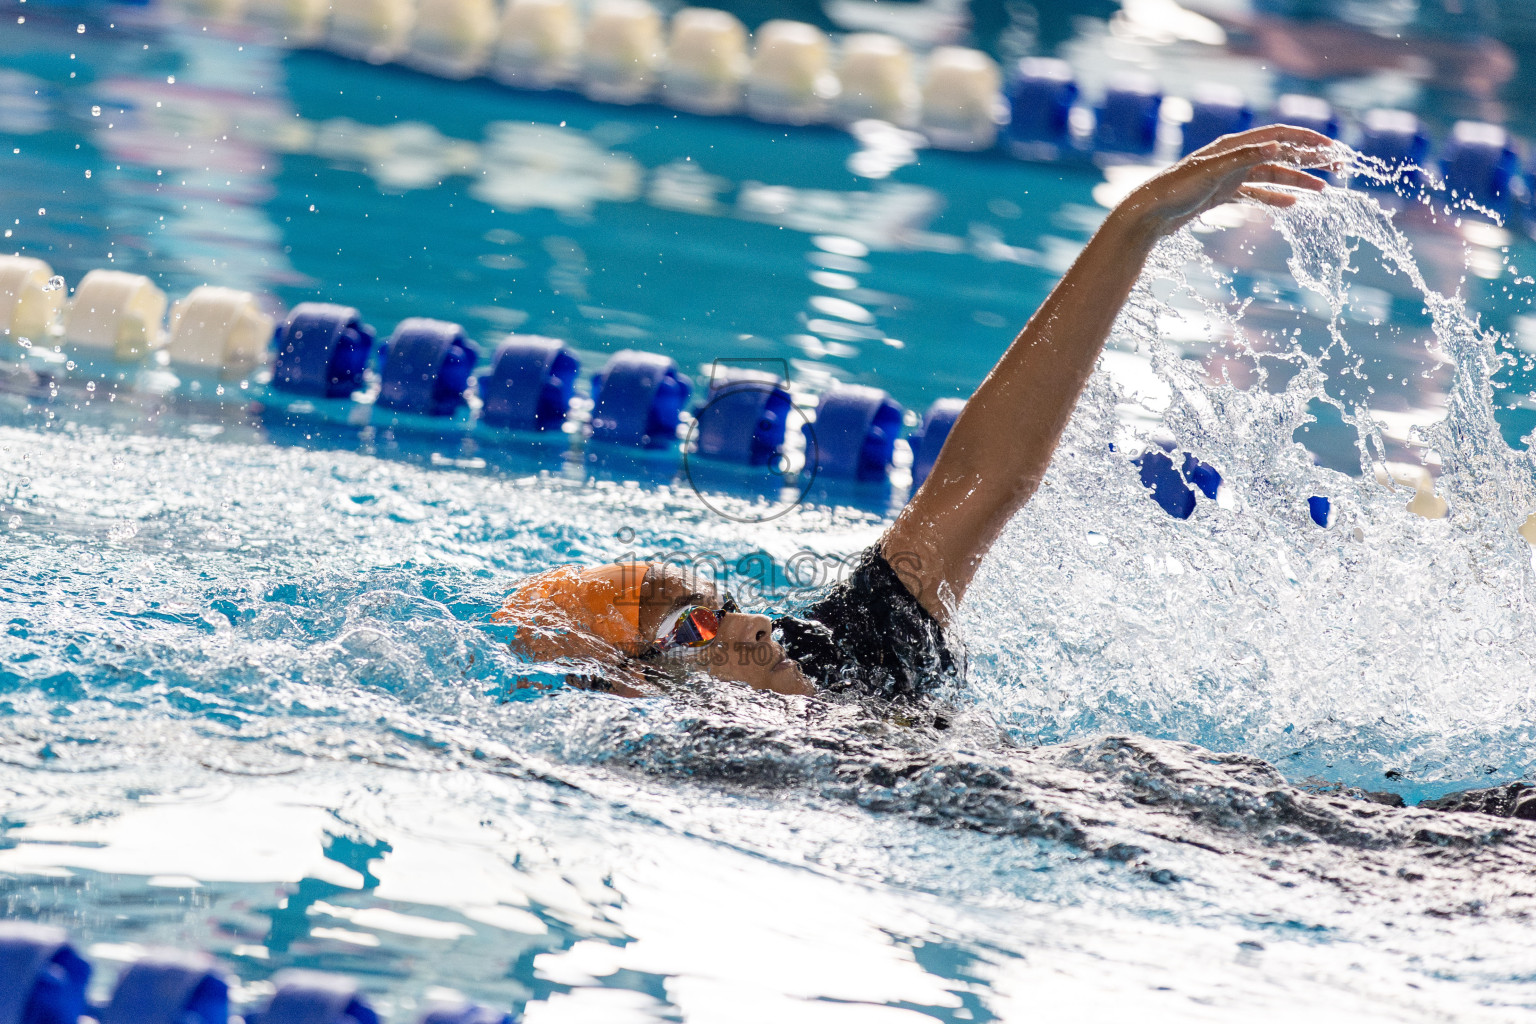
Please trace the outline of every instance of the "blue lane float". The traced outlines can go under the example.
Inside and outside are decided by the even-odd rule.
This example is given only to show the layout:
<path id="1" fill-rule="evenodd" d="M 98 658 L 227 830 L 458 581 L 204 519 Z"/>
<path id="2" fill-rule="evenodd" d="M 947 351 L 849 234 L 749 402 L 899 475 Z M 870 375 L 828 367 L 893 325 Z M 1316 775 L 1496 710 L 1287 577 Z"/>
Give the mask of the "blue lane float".
<path id="1" fill-rule="evenodd" d="M 1283 123 L 1305 128 L 1335 139 L 1339 137 L 1341 124 L 1336 112 L 1328 101 L 1319 97 L 1295 93 L 1280 96 L 1269 116 L 1270 123 Z"/>
<path id="2" fill-rule="evenodd" d="M 1342 123 L 1332 105 L 1325 99 L 1304 94 L 1291 93 L 1280 96 L 1267 118 L 1268 124 L 1283 123 L 1312 130 L 1333 139 L 1339 138 Z M 1313 168 L 1307 172 L 1332 184 L 1337 180 L 1334 174 L 1328 170 Z"/>
<path id="3" fill-rule="evenodd" d="M 807 438 L 807 465 L 814 459 L 814 473 L 836 480 L 871 482 L 885 479 L 903 419 L 903 408 L 881 389 L 852 385 L 841 385 L 823 394 L 818 405 L 815 423 L 803 428 Z"/>
<path id="4" fill-rule="evenodd" d="M 580 362 L 573 352 L 557 339 L 536 336 L 510 335 L 499 344 L 494 355 L 490 372 L 478 378 L 482 402 L 481 421 L 492 427 L 517 430 L 546 431 L 560 428 L 566 418 L 580 370 Z"/>
<path id="5" fill-rule="evenodd" d="M 1065 60 L 1046 58 L 1027 58 L 1018 62 L 1006 90 L 1006 98 L 1011 114 L 1006 136 L 1014 147 L 1024 147 L 1022 155 L 1050 155 L 1047 151 L 1061 152 L 1071 145 L 1069 127 L 1071 110 L 1080 94 L 1070 66 Z"/>
<path id="6" fill-rule="evenodd" d="M 1511 210 L 1512 185 L 1518 182 L 1520 159 L 1509 134 L 1501 127 L 1483 122 L 1461 121 L 1454 125 L 1451 137 L 1442 152 L 1441 166 L 1445 185 L 1459 200 L 1467 198 L 1501 216 L 1507 215 Z"/>
<path id="7" fill-rule="evenodd" d="M 681 374 L 673 360 L 659 354 L 625 350 L 614 355 L 592 381 L 593 410 L 591 424 L 592 440 L 644 448 L 665 448 L 675 439 L 677 427 L 692 390 L 691 382 Z"/>
<path id="8" fill-rule="evenodd" d="M 473 1003 L 464 1003 L 454 1006 L 437 1008 L 426 1013 L 421 1020 L 421 1024 L 517 1024 L 515 1015 Z"/>
<path id="9" fill-rule="evenodd" d="M 277 988 L 268 1006 L 261 1012 L 247 1016 L 247 1024 L 381 1024 L 378 1015 L 358 991 L 356 982 L 347 977 L 316 972 L 294 970 L 282 972 L 276 980 Z"/>
<path id="10" fill-rule="evenodd" d="M 1185 453 L 1182 462 L 1182 474 L 1191 486 L 1213 502 L 1217 499 L 1222 481 L 1220 474 L 1214 467 L 1198 459 L 1190 453 Z"/>
<path id="11" fill-rule="evenodd" d="M 1199 460 L 1189 453 L 1183 453 L 1178 465 L 1174 461 L 1175 455 L 1154 448 L 1131 461 L 1138 466 L 1140 481 L 1148 490 L 1154 502 L 1170 515 L 1181 520 L 1190 518 L 1196 508 L 1196 491 L 1213 501 L 1217 498 L 1221 482 L 1220 474 L 1215 468 Z"/>
<path id="12" fill-rule="evenodd" d="M 1310 496 L 1307 501 L 1309 515 L 1311 519 L 1317 526 L 1327 528 L 1332 522 L 1332 508 L 1330 499 L 1324 496 Z"/>
<path id="13" fill-rule="evenodd" d="M 465 404 L 465 392 L 479 355 L 478 350 L 467 338 L 459 324 L 427 318 L 411 317 L 398 324 L 384 349 L 377 405 L 382 408 L 419 415 L 449 417 Z"/>
<path id="14" fill-rule="evenodd" d="M 1110 85 L 1096 113 L 1094 147 L 1097 152 L 1116 155 L 1147 156 L 1152 153 L 1156 142 L 1157 128 L 1163 97 L 1155 82 L 1150 76 L 1132 74 L 1118 77 Z"/>
<path id="15" fill-rule="evenodd" d="M 358 309 L 329 303 L 302 303 L 293 308 L 284 324 L 278 329 L 271 385 L 278 391 L 324 398 L 346 398 L 363 386 L 365 372 L 375 341 L 373 329 L 364 324 Z"/>
<path id="16" fill-rule="evenodd" d="M 1399 174 L 1398 182 L 1379 182 L 1367 179 L 1363 182 L 1367 187 L 1393 190 L 1397 183 L 1412 188 L 1420 186 L 1424 180 L 1420 169 L 1426 165 L 1429 149 L 1429 139 L 1417 117 L 1409 112 L 1389 109 L 1374 109 L 1365 114 L 1361 123 L 1361 136 L 1356 151 L 1381 162 L 1387 174 Z"/>
<path id="17" fill-rule="evenodd" d="M 752 466 L 766 466 L 775 462 L 783 451 L 788 421 L 793 405 L 790 393 L 781 379 L 771 374 L 744 370 L 722 372 L 714 379 L 706 403 L 695 412 L 697 423 L 695 438 L 697 454 L 702 457 Z"/>
<path id="18" fill-rule="evenodd" d="M 206 955 L 166 950 L 148 955 L 129 966 L 119 978 L 108 1006 L 96 1016 L 100 1024 L 227 1024 L 229 1017 L 228 983 L 214 961 Z"/>
<path id="19" fill-rule="evenodd" d="M 1183 126 L 1181 154 L 1186 156 L 1224 135 L 1242 131 L 1252 126 L 1254 118 L 1253 112 L 1240 90 L 1225 85 L 1207 84 L 1198 89 L 1191 103 L 1191 119 Z"/>
<path id="20" fill-rule="evenodd" d="M 72 948 L 63 930 L 22 922 L 0 922 L 0 1024 L 74 1024 L 86 1008 L 85 990 L 91 973 L 90 965 Z"/>
<path id="21" fill-rule="evenodd" d="M 909 443 L 913 451 L 912 488 L 914 493 L 923 483 L 930 473 L 946 439 L 966 404 L 965 400 L 957 398 L 943 398 L 935 401 L 926 412 L 920 427 L 909 436 Z"/>
<path id="22" fill-rule="evenodd" d="M 107 1006 L 92 1008 L 85 997 L 92 966 L 73 949 L 64 930 L 25 922 L 0 920 L 0 1024 L 221 1024 L 230 1021 L 229 982 L 215 959 L 207 954 L 172 951 L 152 952 L 130 965 L 120 975 Z M 380 1019 L 351 977 L 305 970 L 286 970 L 275 976 L 275 992 L 265 1008 L 245 1014 L 246 1024 L 380 1024 Z M 517 1024 L 517 1015 L 460 999 L 456 1002 L 436 1005 L 421 1016 L 419 1024 Z"/>

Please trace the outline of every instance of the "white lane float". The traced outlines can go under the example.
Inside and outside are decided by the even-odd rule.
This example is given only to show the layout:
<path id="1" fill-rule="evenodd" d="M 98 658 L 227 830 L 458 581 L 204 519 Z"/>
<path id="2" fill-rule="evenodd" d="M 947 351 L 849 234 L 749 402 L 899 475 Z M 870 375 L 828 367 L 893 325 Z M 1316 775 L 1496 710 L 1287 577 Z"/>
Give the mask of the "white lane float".
<path id="1" fill-rule="evenodd" d="M 1385 486 L 1410 487 L 1414 489 L 1414 495 L 1405 506 L 1406 510 L 1425 519 L 1444 519 L 1448 513 L 1448 503 L 1435 493 L 1433 476 L 1423 466 L 1407 463 L 1389 462 L 1377 467 L 1374 474 L 1377 482 Z"/>
<path id="2" fill-rule="evenodd" d="M 844 38 L 837 72 L 841 89 L 833 103 L 833 117 L 845 123 L 871 118 L 907 126 L 914 121 L 919 99 L 911 52 L 905 43 L 895 37 L 881 33 L 853 33 Z"/>
<path id="3" fill-rule="evenodd" d="M 217 20 L 233 20 L 246 16 L 247 0 L 178 0 L 177 5 L 194 17 L 205 17 Z M 259 0 L 251 0 L 250 7 L 259 6 Z"/>
<path id="4" fill-rule="evenodd" d="M 684 8 L 673 16 L 666 64 L 662 76 L 662 97 L 669 105 L 700 114 L 721 114 L 733 112 L 741 106 L 743 85 L 750 64 L 747 51 L 747 32 L 740 20 L 728 12 L 704 8 Z"/>
<path id="5" fill-rule="evenodd" d="M 420 0 L 408 48 L 401 58 L 402 62 L 426 72 L 446 78 L 463 79 L 478 73 L 486 64 L 496 37 L 498 21 L 496 4 L 491 0 Z"/>
<path id="6" fill-rule="evenodd" d="M 936 147 L 954 150 L 982 150 L 994 145 L 1004 109 L 1000 93 L 1001 73 L 995 61 L 984 52 L 969 48 L 945 46 L 934 49 L 928 56 L 922 94 L 921 127 Z"/>
<path id="7" fill-rule="evenodd" d="M 506 84 L 524 88 L 547 89 L 567 82 L 575 76 L 581 45 L 581 25 L 572 0 L 510 0 L 504 11 L 489 70 L 491 76 Z"/>
<path id="8" fill-rule="evenodd" d="M 245 20 L 252 24 L 262 26 L 282 34 L 288 42 L 303 46 L 314 44 L 324 38 L 332 0 L 246 0 Z"/>
<path id="9" fill-rule="evenodd" d="M 326 37 L 326 45 L 335 52 L 376 63 L 382 63 L 395 59 L 406 49 L 416 18 L 416 5 L 410 0 L 331 0 L 331 21 Z"/>
<path id="10" fill-rule="evenodd" d="M 44 260 L 8 254 L 0 257 L 0 334 L 7 334 L 14 340 L 40 341 L 46 338 L 58 320 L 65 296 L 62 278 L 55 280 L 51 267 Z"/>
<path id="11" fill-rule="evenodd" d="M 123 271 L 96 269 L 86 274 L 77 287 L 63 320 L 63 342 L 82 357 L 126 362 L 137 360 L 163 343 L 162 323 L 166 309 L 166 294 L 146 277 Z"/>
<path id="12" fill-rule="evenodd" d="M 645 100 L 655 86 L 664 51 L 661 16 L 646 0 L 599 0 L 590 11 L 583 38 L 582 87 L 586 95 L 595 101 L 631 104 Z"/>
<path id="13" fill-rule="evenodd" d="M 755 48 L 748 75 L 745 99 L 747 110 L 752 116 L 764 121 L 804 125 L 823 119 L 828 103 L 840 92 L 838 80 L 831 67 L 830 43 L 825 33 L 811 24 L 785 20 L 773 20 L 760 25 L 755 37 Z"/>
<path id="14" fill-rule="evenodd" d="M 171 309 L 169 339 L 165 351 L 173 367 L 235 380 L 247 375 L 263 364 L 273 335 L 274 321 L 261 310 L 254 295 L 242 290 L 206 285 L 198 287 L 174 304 Z"/>

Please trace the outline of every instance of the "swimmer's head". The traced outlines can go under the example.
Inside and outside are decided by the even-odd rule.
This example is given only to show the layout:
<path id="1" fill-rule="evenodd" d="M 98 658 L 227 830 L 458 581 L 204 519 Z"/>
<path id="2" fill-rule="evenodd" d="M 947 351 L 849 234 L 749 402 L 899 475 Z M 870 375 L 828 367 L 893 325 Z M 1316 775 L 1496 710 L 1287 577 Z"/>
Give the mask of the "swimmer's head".
<path id="1" fill-rule="evenodd" d="M 740 612 L 710 581 L 666 563 L 614 563 L 590 568 L 562 566 L 525 578 L 492 619 L 515 627 L 513 646 L 540 661 L 568 658 L 591 659 L 617 664 L 627 658 L 665 658 L 682 660 L 722 680 L 745 682 L 755 688 L 802 694 L 814 692 L 794 661 L 786 657 L 781 647 L 770 639 L 771 621 L 765 616 Z M 715 623 L 716 635 L 707 643 L 699 630 L 690 629 L 690 623 Z M 703 608 L 708 614 L 729 607 L 725 614 L 684 615 L 689 608 Z"/>

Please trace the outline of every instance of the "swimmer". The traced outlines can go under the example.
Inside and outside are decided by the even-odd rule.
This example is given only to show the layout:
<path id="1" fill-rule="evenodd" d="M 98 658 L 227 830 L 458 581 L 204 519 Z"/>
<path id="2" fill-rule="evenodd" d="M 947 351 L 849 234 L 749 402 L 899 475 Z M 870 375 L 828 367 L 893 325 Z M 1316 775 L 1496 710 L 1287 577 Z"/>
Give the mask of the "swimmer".
<path id="1" fill-rule="evenodd" d="M 860 555 L 852 573 L 798 615 L 775 620 L 742 610 L 712 585 L 664 563 L 622 563 L 591 568 L 557 567 L 525 579 L 493 618 L 515 628 L 514 646 L 538 660 L 579 659 L 605 665 L 601 678 L 583 677 L 583 684 L 633 697 L 658 692 L 656 665 L 679 659 L 721 679 L 792 696 L 843 691 L 895 700 L 918 698 L 962 670 L 944 635 L 977 569 L 1003 528 L 1036 492 L 1106 340 L 1155 244 L 1201 213 L 1228 202 L 1243 201 L 1281 208 L 1326 186 L 1303 168 L 1334 167 L 1339 154 L 1328 137 L 1299 127 L 1273 125 L 1223 137 L 1150 178 L 1115 208 L 974 393 L 952 429 L 927 480 L 877 542 Z"/>

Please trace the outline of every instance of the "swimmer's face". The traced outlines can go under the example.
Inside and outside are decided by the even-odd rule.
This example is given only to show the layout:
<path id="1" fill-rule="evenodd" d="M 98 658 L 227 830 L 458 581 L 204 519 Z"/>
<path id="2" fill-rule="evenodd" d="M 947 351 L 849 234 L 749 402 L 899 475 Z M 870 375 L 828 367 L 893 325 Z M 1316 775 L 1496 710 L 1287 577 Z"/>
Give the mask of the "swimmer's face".
<path id="1" fill-rule="evenodd" d="M 789 694 L 811 695 L 815 691 L 795 661 L 786 657 L 781 646 L 770 638 L 771 622 L 766 615 L 730 612 L 721 617 L 720 630 L 714 642 L 702 648 L 676 648 L 667 656 L 685 659 L 718 679 L 745 683 L 754 688 Z M 669 565 L 651 565 L 641 587 L 639 618 L 640 636 L 655 639 L 658 627 L 677 609 L 695 604 L 718 610 L 724 599 L 711 582 Z"/>

